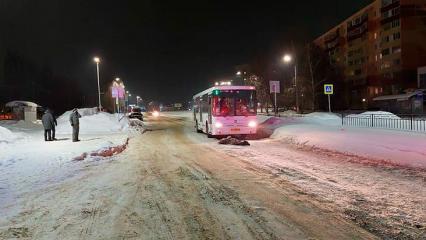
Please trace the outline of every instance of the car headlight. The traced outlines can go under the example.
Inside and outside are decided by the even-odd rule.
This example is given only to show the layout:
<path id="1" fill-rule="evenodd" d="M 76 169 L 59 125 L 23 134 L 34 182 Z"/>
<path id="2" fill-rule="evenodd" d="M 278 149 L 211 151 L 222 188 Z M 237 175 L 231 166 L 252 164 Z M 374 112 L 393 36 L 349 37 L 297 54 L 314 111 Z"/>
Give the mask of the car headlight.
<path id="1" fill-rule="evenodd" d="M 159 112 L 158 111 L 154 111 L 153 114 L 154 117 L 158 117 L 159 116 Z"/>
<path id="2" fill-rule="evenodd" d="M 257 127 L 257 122 L 255 121 L 250 121 L 248 124 L 249 127 L 253 128 Z"/>

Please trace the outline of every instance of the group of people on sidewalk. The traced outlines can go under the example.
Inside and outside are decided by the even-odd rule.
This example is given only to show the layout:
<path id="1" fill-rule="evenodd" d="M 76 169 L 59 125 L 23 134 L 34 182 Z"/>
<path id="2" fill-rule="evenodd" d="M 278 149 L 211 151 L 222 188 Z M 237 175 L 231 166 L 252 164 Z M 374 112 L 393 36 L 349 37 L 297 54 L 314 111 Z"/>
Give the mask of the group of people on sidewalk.
<path id="1" fill-rule="evenodd" d="M 42 117 L 42 122 L 44 129 L 44 137 L 45 141 L 53 141 L 57 140 L 55 137 L 55 127 L 57 126 L 57 122 L 56 119 L 53 114 L 48 108 L 44 113 Z M 70 115 L 69 120 L 73 130 L 72 131 L 72 141 L 75 142 L 81 141 L 79 139 L 79 118 L 81 118 L 81 116 L 79 113 L 77 108 L 75 108 Z"/>

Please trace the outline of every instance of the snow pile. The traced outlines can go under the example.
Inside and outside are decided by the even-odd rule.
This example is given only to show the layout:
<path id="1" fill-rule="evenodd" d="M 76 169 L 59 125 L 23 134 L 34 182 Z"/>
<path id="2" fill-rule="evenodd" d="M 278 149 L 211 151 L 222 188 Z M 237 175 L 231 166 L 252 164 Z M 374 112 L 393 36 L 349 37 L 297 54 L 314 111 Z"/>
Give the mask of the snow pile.
<path id="1" fill-rule="evenodd" d="M 271 117 L 267 119 L 261 124 L 265 125 L 270 126 L 275 126 L 284 124 L 286 122 L 285 119 L 276 117 Z"/>
<path id="2" fill-rule="evenodd" d="M 426 168 L 426 163 L 425 159 L 426 153 L 426 135 L 421 133 L 395 131 L 379 129 L 395 122 L 400 125 L 410 127 L 410 120 L 402 119 L 392 113 L 384 112 L 363 112 L 365 113 L 351 115 L 361 127 L 364 121 L 366 127 L 372 124 L 372 114 L 374 114 L 374 123 L 375 128 L 367 128 L 346 126 L 342 126 L 342 120 L 338 115 L 331 113 L 314 113 L 308 114 L 301 118 L 280 118 L 291 120 L 291 122 L 279 122 L 276 117 L 268 119 L 265 123 L 271 123 L 277 127 L 273 132 L 271 138 L 277 140 L 298 145 L 304 145 L 332 151 L 347 153 L 374 159 L 385 160 L 400 165 L 414 167 Z M 348 122 L 351 117 L 343 119 Z"/>
<path id="3" fill-rule="evenodd" d="M 312 113 L 304 115 L 304 122 L 309 123 L 315 124 L 330 125 L 341 125 L 341 117 L 336 114 L 332 113 L 319 112 L 316 112 Z"/>
<path id="4" fill-rule="evenodd" d="M 88 108 L 84 109 L 79 109 L 79 113 L 83 116 L 80 120 L 80 134 L 89 134 L 110 133 L 114 133 L 126 131 L 128 129 L 129 123 L 127 119 L 121 115 L 111 114 L 104 112 L 99 112 L 94 108 Z M 68 111 L 57 119 L 58 124 L 57 129 L 58 134 L 72 134 L 72 127 L 70 126 L 69 117 L 72 111 Z"/>
<path id="5" fill-rule="evenodd" d="M 295 117 L 297 117 L 301 115 L 296 112 L 297 111 L 292 110 L 288 110 L 286 111 L 278 113 L 282 116 Z"/>
<path id="6" fill-rule="evenodd" d="M 0 143 L 8 143 L 13 142 L 16 138 L 16 136 L 9 130 L 3 127 L 0 127 Z"/>
<path id="7" fill-rule="evenodd" d="M 374 116 L 374 118 L 378 118 L 385 119 L 383 118 L 390 119 L 399 119 L 401 118 L 392 113 L 383 111 L 369 111 L 359 114 L 352 114 L 347 116 L 347 117 L 351 117 L 366 118 L 371 119 L 372 116 Z"/>
<path id="8" fill-rule="evenodd" d="M 349 125 L 354 124 L 359 127 L 369 127 L 373 126 L 376 128 L 394 128 L 398 130 L 418 130 L 424 128 L 424 123 L 415 119 L 407 118 L 401 118 L 393 113 L 381 111 L 369 111 L 359 114 L 355 114 L 349 115 L 345 117 L 345 122 Z"/>
<path id="9" fill-rule="evenodd" d="M 13 132 L 25 132 L 37 130 L 42 130 L 42 124 L 40 120 L 34 121 L 36 122 L 30 122 L 21 120 L 19 121 L 2 121 L 1 125 L 7 128 Z"/>

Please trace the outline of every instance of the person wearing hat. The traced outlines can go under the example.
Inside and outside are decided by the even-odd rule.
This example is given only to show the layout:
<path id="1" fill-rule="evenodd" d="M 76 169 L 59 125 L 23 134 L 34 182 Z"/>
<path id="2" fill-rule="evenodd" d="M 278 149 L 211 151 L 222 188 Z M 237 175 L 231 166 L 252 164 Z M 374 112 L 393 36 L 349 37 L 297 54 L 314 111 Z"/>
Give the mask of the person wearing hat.
<path id="1" fill-rule="evenodd" d="M 73 129 L 72 136 L 72 140 L 73 142 L 77 142 L 80 141 L 78 136 L 79 134 L 79 118 L 81 118 L 81 116 L 78 112 L 78 110 L 79 109 L 75 108 L 70 115 L 70 119 L 69 117 L 70 123 Z"/>

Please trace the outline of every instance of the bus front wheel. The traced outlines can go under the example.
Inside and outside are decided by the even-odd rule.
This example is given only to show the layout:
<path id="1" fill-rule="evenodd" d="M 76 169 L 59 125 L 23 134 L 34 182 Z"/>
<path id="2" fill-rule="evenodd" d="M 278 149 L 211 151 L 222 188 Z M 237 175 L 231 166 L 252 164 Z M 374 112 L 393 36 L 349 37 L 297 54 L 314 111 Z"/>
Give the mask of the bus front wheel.
<path id="1" fill-rule="evenodd" d="M 206 123 L 206 133 L 208 138 L 213 138 L 213 135 L 209 133 L 209 126 L 207 122 Z"/>

